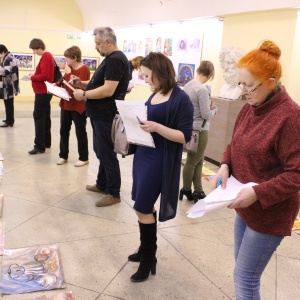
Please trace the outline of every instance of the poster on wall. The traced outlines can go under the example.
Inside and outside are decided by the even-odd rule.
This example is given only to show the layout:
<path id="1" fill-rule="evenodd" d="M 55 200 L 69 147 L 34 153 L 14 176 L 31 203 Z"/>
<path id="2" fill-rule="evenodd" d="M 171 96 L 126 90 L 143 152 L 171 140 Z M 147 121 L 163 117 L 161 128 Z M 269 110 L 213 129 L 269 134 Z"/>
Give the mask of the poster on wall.
<path id="1" fill-rule="evenodd" d="M 34 54 L 16 53 L 12 53 L 17 60 L 18 60 L 18 64 L 19 70 L 34 70 L 35 65 L 34 64 Z"/>
<path id="2" fill-rule="evenodd" d="M 194 78 L 195 66 L 195 64 L 193 64 L 179 63 L 178 68 L 178 77 L 177 81 L 178 85 L 183 87 L 185 84 Z"/>
<path id="3" fill-rule="evenodd" d="M 172 38 L 165 38 L 164 45 L 164 49 L 163 53 L 167 56 L 172 56 L 172 46 L 173 48 L 172 42 Z"/>
<path id="4" fill-rule="evenodd" d="M 93 57 L 82 57 L 82 63 L 88 66 L 91 72 L 94 72 L 96 69 L 98 65 L 98 59 L 97 57 L 91 58 Z"/>
<path id="5" fill-rule="evenodd" d="M 60 70 L 63 71 L 64 71 L 66 63 L 66 57 L 64 56 L 57 55 L 53 55 L 55 61 L 57 65 L 58 67 L 59 65 Z"/>

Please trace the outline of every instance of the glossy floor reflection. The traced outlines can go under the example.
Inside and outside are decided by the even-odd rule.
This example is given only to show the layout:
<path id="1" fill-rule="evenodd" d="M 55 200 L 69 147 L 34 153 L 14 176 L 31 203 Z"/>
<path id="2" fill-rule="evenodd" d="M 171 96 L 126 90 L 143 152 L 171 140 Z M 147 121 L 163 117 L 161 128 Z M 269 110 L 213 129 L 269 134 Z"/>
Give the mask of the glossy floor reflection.
<path id="1" fill-rule="evenodd" d="M 95 203 L 102 195 L 84 190 L 86 185 L 95 183 L 98 166 L 98 162 L 92 149 L 92 132 L 89 120 L 87 125 L 89 136 L 90 164 L 79 168 L 73 167 L 78 158 L 74 127 L 70 139 L 70 154 L 67 164 L 57 166 L 59 143 L 59 110 L 57 102 L 52 103 L 52 147 L 43 154 L 29 156 L 27 151 L 32 149 L 34 136 L 34 126 L 32 116 L 33 102 L 15 102 L 16 120 L 14 128 L 0 128 L 0 151 L 4 157 L 4 175 L 0 191 L 4 196 L 2 219 L 6 224 L 5 249 L 26 247 L 47 244 L 59 244 L 67 290 L 72 290 L 76 300 L 151 299 L 235 299 L 232 276 L 234 263 L 233 256 L 233 230 L 234 210 L 223 209 L 198 219 L 190 219 L 186 217 L 186 212 L 193 204 L 185 199 L 178 204 L 178 213 L 175 219 L 158 225 L 157 275 L 142 283 L 132 283 L 129 277 L 136 271 L 138 264 L 127 261 L 127 256 L 137 250 L 139 243 L 139 235 L 137 219 L 132 208 L 131 191 L 131 180 L 132 157 L 119 159 L 121 168 L 122 180 L 121 203 L 107 208 L 96 208 Z M 300 294 L 298 279 L 300 271 L 300 236 L 293 233 L 292 237 L 286 238 L 269 264 L 262 279 L 262 299 L 298 299 Z M 4 294 L 3 299 L 34 299 L 39 296 L 58 294 L 60 290 L 10 296 Z M 4 105 L 0 102 L 0 120 L 4 117 Z M 203 181 L 205 192 L 210 192 L 210 183 Z M 216 170 L 216 166 L 206 163 L 206 167 Z"/>

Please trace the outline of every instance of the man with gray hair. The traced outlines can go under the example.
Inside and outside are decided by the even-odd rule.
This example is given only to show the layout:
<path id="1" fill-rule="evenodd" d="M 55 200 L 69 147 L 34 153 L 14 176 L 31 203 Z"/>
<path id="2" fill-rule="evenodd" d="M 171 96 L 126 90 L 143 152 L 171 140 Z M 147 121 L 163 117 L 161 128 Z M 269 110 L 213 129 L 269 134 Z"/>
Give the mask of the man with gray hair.
<path id="1" fill-rule="evenodd" d="M 221 49 L 219 56 L 220 63 L 223 71 L 223 77 L 226 82 L 226 84 L 221 88 L 219 96 L 225 98 L 235 100 L 240 98 L 242 90 L 238 87 L 238 73 L 237 62 L 245 53 L 243 49 L 231 46 L 226 46 Z"/>
<path id="2" fill-rule="evenodd" d="M 90 119 L 93 130 L 93 148 L 100 163 L 99 166 L 96 184 L 86 186 L 87 190 L 104 194 L 106 195 L 95 203 L 97 207 L 109 206 L 120 202 L 120 193 L 121 179 L 119 163 L 117 155 L 114 151 L 114 145 L 111 138 L 111 130 L 114 117 L 117 111 L 115 100 L 124 100 L 129 82 L 129 62 L 123 52 L 118 49 L 116 36 L 113 30 L 109 27 L 99 27 L 94 29 L 94 33 L 95 48 L 104 59 L 96 70 L 92 78 L 88 81 L 82 81 L 76 76 L 71 77 L 74 86 L 79 88 L 74 93 L 75 99 L 79 101 L 85 101 L 85 108 L 87 115 Z"/>

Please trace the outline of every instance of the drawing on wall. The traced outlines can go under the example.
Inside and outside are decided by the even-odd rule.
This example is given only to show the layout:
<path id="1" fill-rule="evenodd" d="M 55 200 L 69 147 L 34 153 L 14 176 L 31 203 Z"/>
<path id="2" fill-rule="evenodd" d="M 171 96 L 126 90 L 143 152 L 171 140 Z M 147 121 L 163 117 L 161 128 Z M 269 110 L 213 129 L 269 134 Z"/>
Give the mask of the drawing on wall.
<path id="1" fill-rule="evenodd" d="M 127 52 L 128 48 L 127 44 L 127 40 L 125 39 L 123 42 L 123 46 L 122 50 L 125 54 Z"/>
<path id="2" fill-rule="evenodd" d="M 153 52 L 153 43 L 152 38 L 146 38 L 145 49 L 145 56 L 147 56 L 152 50 Z"/>
<path id="3" fill-rule="evenodd" d="M 187 40 L 186 38 L 182 38 L 178 40 L 178 51 L 186 51 L 187 49 Z"/>
<path id="4" fill-rule="evenodd" d="M 54 59 L 56 63 L 59 67 L 61 71 L 64 71 L 66 63 L 66 57 L 57 55 L 53 55 Z"/>
<path id="5" fill-rule="evenodd" d="M 98 65 L 98 58 L 94 57 L 96 58 L 86 57 L 82 57 L 82 63 L 88 66 L 91 72 L 95 71 Z"/>
<path id="6" fill-rule="evenodd" d="M 34 70 L 35 65 L 34 64 L 34 54 L 15 53 L 12 53 L 17 60 L 18 60 L 18 64 L 19 70 Z"/>
<path id="7" fill-rule="evenodd" d="M 159 37 L 156 39 L 156 43 L 155 52 L 162 52 L 162 39 L 163 38 Z"/>
<path id="8" fill-rule="evenodd" d="M 201 41 L 200 38 L 194 38 L 190 44 L 189 47 L 191 50 L 195 50 L 195 51 L 199 52 L 200 50 Z"/>
<path id="9" fill-rule="evenodd" d="M 2 279 L 0 283 L 0 292 L 7 294 L 17 294 L 35 291 L 56 289 L 65 287 L 63 274 L 58 252 L 58 245 L 47 245 L 45 246 L 40 246 L 25 248 L 5 250 L 4 251 L 2 266 Z"/>
<path id="10" fill-rule="evenodd" d="M 163 53 L 167 56 L 172 56 L 172 38 L 165 38 L 164 46 L 164 50 Z"/>
<path id="11" fill-rule="evenodd" d="M 128 52 L 134 52 L 135 54 L 136 50 L 136 43 L 134 41 L 130 41 L 130 43 L 128 45 Z"/>
<path id="12" fill-rule="evenodd" d="M 137 52 L 141 54 L 144 52 L 143 49 L 143 44 L 142 40 L 139 40 L 138 43 Z"/>
<path id="13" fill-rule="evenodd" d="M 183 86 L 188 82 L 194 78 L 195 66 L 195 64 L 193 64 L 179 63 L 178 70 L 178 79 L 177 81 L 178 85 Z"/>

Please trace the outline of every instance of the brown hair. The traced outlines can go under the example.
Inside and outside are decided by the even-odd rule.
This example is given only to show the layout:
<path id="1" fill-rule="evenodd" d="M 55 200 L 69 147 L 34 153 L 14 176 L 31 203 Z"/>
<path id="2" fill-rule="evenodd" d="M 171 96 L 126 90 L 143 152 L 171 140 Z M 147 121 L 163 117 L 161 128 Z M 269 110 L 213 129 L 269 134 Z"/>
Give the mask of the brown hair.
<path id="1" fill-rule="evenodd" d="M 201 75 L 207 76 L 209 80 L 213 80 L 215 73 L 215 71 L 213 63 L 210 61 L 202 61 L 196 71 L 198 75 L 203 74 Z"/>
<path id="2" fill-rule="evenodd" d="M 81 62 L 81 51 L 79 47 L 77 46 L 71 46 L 71 47 L 65 50 L 64 55 L 64 56 L 69 58 L 74 59 L 78 62 Z"/>
<path id="3" fill-rule="evenodd" d="M 268 40 L 264 40 L 261 44 L 259 48 L 251 51 L 240 59 L 237 64 L 238 68 L 247 68 L 249 72 L 262 81 L 265 81 L 270 78 L 275 78 L 278 82 L 281 77 L 282 73 L 282 69 L 279 60 L 281 55 L 281 51 L 277 45 L 272 41 Z"/>
<path id="4" fill-rule="evenodd" d="M 45 44 L 44 43 L 41 39 L 40 39 L 35 38 L 31 40 L 29 46 L 29 48 L 34 50 L 39 49 L 45 50 L 46 48 Z"/>
<path id="5" fill-rule="evenodd" d="M 138 56 L 134 58 L 131 60 L 131 61 L 134 70 L 138 70 L 140 66 L 140 61 L 145 58 L 142 56 Z"/>
<path id="6" fill-rule="evenodd" d="M 164 96 L 173 88 L 176 86 L 175 71 L 172 63 L 170 59 L 168 59 L 163 53 L 150 52 L 148 56 L 141 60 L 140 65 L 146 67 L 152 71 L 152 82 L 154 79 L 158 81 L 158 86 L 155 92 L 162 90 L 161 91 Z"/>

